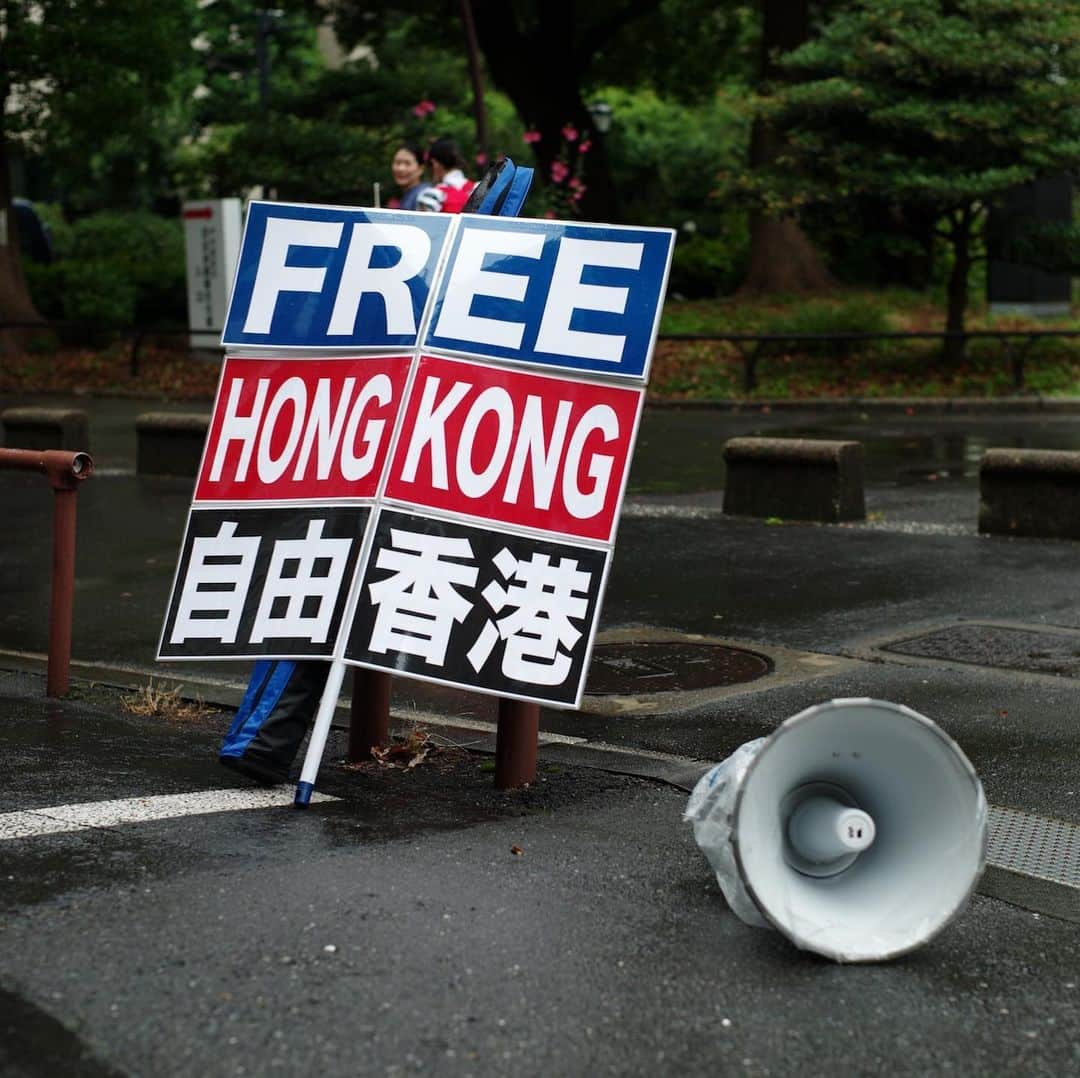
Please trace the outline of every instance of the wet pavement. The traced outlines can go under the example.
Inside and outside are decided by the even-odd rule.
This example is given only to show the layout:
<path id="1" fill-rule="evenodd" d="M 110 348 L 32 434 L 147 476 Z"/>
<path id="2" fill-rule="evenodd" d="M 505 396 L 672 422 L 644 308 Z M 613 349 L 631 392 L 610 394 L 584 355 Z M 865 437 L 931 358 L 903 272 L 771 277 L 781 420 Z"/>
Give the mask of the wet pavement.
<path id="1" fill-rule="evenodd" d="M 230 1074 L 321 1069 L 331 1074 L 436 1072 L 448 1074 L 885 1073 L 1071 1074 L 1080 1071 L 1080 889 L 992 865 L 971 908 L 928 947 L 894 964 L 843 968 L 798 953 L 779 935 L 747 928 L 728 911 L 680 813 L 689 787 L 705 766 L 808 706 L 839 696 L 871 696 L 908 705 L 938 722 L 971 757 L 992 805 L 1067 826 L 1080 824 L 1080 742 L 1074 640 L 1080 642 L 1076 543 L 978 536 L 977 462 L 985 447 L 1080 449 L 1080 408 L 902 406 L 741 411 L 647 408 L 603 610 L 595 675 L 579 712 L 543 711 L 539 780 L 529 790 L 498 794 L 490 783 L 491 699 L 397 679 L 392 704 L 398 729 L 418 723 L 441 744 L 431 763 L 408 772 L 344 767 L 344 708 L 317 786 L 335 799 L 298 814 L 287 807 L 200 815 L 0 841 L 3 945 L 0 949 L 0 1074 Z M 134 415 L 163 409 L 159 402 L 85 401 L 97 474 L 80 490 L 73 697 L 47 703 L 40 676 L 47 639 L 51 494 L 40 477 L 0 472 L 0 721 L 8 766 L 4 812 L 240 786 L 213 762 L 218 737 L 248 678 L 246 665 L 153 662 L 192 483 L 134 475 Z M 867 522 L 835 526 L 730 519 L 722 514 L 723 441 L 746 433 L 858 439 L 867 446 Z M 127 714 L 123 701 L 152 677 L 174 679 L 220 714 L 172 722 Z M 730 657 L 750 654 L 743 670 L 726 669 Z"/>

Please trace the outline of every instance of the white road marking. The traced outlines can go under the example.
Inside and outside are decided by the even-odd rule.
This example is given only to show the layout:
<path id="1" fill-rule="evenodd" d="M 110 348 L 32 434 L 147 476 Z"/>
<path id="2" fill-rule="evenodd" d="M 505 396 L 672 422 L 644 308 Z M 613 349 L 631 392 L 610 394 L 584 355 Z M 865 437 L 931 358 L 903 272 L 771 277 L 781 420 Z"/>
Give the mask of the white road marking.
<path id="1" fill-rule="evenodd" d="M 0 841 L 84 830 L 113 828 L 126 824 L 239 810 L 284 807 L 293 804 L 294 790 L 290 785 L 276 788 L 247 790 L 234 788 L 63 805 L 0 814 Z M 311 799 L 312 803 L 337 801 L 335 797 L 314 792 Z"/>

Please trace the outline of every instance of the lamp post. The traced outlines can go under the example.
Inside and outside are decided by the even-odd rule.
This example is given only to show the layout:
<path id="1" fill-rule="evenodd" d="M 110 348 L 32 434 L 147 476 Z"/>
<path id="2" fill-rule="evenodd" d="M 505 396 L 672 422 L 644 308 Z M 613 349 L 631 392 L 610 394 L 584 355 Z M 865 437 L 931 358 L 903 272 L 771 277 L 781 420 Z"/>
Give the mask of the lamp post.
<path id="1" fill-rule="evenodd" d="M 610 131 L 613 120 L 613 107 L 602 99 L 591 103 L 588 107 L 596 132 L 601 135 L 605 135 Z"/>
<path id="2" fill-rule="evenodd" d="M 259 8 L 256 13 L 256 32 L 255 47 L 258 75 L 258 103 L 262 121 L 265 122 L 269 114 L 270 98 L 270 67 L 271 61 L 269 39 L 278 30 L 277 23 L 284 14 L 284 9 L 271 9 Z M 269 197 L 270 184 L 263 182 L 263 197 Z"/>

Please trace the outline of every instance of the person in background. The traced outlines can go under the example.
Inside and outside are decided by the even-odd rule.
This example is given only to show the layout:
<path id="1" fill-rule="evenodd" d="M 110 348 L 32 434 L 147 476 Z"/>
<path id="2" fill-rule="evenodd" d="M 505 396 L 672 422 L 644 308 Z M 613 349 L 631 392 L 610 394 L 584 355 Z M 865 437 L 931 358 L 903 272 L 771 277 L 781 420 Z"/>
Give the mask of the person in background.
<path id="1" fill-rule="evenodd" d="M 435 185 L 419 195 L 417 209 L 433 212 L 460 213 L 477 183 L 464 175 L 465 161 L 457 145 L 452 139 L 444 137 L 435 140 L 430 147 L 427 155 Z"/>
<path id="2" fill-rule="evenodd" d="M 431 189 L 431 185 L 424 180 L 425 153 L 416 142 L 405 141 L 398 146 L 392 159 L 391 168 L 394 180 L 400 190 L 400 195 L 388 203 L 388 207 L 404 210 L 418 210 L 417 200 L 420 196 Z"/>

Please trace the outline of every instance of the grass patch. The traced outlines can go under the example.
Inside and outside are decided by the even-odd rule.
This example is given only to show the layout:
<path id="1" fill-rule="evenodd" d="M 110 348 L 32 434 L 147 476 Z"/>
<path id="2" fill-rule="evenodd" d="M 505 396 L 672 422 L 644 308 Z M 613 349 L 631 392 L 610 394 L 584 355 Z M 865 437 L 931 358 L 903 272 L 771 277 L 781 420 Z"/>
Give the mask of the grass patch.
<path id="1" fill-rule="evenodd" d="M 167 690 L 156 684 L 150 679 L 149 684 L 122 698 L 120 707 L 124 712 L 141 716 L 160 718 L 172 721 L 190 721 L 200 719 L 217 713 L 217 709 L 205 705 L 201 699 L 187 700 L 182 698 L 179 687 Z"/>

